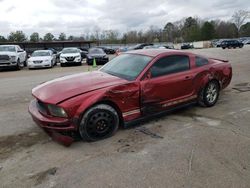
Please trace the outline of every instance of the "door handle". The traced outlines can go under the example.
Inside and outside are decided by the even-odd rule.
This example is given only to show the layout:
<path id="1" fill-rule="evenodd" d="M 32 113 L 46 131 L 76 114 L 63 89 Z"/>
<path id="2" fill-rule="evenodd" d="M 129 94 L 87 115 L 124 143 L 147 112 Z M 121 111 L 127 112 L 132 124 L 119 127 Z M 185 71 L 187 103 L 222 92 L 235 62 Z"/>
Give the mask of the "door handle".
<path id="1" fill-rule="evenodd" d="M 192 76 L 185 76 L 185 79 L 183 80 L 189 80 L 193 78 Z"/>

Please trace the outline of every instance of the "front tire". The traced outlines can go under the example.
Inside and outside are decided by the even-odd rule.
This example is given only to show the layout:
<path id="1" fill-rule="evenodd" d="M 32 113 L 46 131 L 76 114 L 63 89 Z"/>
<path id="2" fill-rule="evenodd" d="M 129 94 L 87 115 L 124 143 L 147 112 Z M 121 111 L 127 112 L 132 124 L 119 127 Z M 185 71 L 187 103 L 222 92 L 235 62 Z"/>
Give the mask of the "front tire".
<path id="1" fill-rule="evenodd" d="M 214 106 L 216 103 L 218 99 L 219 95 L 219 85 L 217 81 L 213 80 L 209 82 L 205 87 L 205 88 L 202 89 L 199 95 L 198 102 L 201 106 L 210 107 Z"/>
<path id="2" fill-rule="evenodd" d="M 94 106 L 91 108 L 84 114 L 79 127 L 79 132 L 83 140 L 90 141 L 95 141 L 103 139 L 110 137 L 115 134 L 119 126 L 119 117 L 117 111 L 112 107 L 108 105 L 104 104 L 101 104 Z"/>
<path id="3" fill-rule="evenodd" d="M 17 61 L 16 70 L 21 70 L 23 66 L 21 66 L 21 63 L 19 59 Z"/>

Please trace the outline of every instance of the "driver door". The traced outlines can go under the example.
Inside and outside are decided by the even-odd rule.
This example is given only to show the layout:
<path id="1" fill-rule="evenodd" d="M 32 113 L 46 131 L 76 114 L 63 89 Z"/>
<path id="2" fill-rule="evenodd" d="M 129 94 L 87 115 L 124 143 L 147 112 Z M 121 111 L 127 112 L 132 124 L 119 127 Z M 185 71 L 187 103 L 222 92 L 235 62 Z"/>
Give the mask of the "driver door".
<path id="1" fill-rule="evenodd" d="M 183 101 L 192 95 L 194 89 L 192 84 L 193 74 L 190 69 L 190 60 L 189 56 L 183 55 L 169 55 L 161 58 L 153 64 L 147 73 L 146 79 L 141 82 L 141 100 L 142 112 L 145 114 L 150 113 L 157 112 L 178 104 L 178 101 Z"/>

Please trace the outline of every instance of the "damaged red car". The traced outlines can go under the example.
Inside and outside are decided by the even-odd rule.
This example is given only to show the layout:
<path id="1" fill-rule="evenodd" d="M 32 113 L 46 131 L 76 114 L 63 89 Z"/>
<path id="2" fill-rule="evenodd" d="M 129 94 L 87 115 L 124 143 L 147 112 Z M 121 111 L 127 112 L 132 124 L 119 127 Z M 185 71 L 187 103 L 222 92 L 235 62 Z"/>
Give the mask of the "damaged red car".
<path id="1" fill-rule="evenodd" d="M 217 102 L 220 91 L 229 85 L 232 77 L 232 69 L 230 63 L 224 60 L 203 57 L 192 53 L 175 50 L 154 49 L 130 51 L 120 55 L 112 60 L 97 71 L 81 73 L 63 77 L 44 83 L 36 87 L 31 91 L 35 99 L 29 104 L 29 112 L 36 123 L 50 135 L 63 135 L 69 137 L 76 134 L 80 135 L 82 139 L 89 141 L 94 141 L 112 136 L 117 130 L 119 126 L 126 126 L 133 122 L 178 108 L 185 106 L 192 103 L 198 103 L 203 106 L 209 107 L 213 106 Z"/>

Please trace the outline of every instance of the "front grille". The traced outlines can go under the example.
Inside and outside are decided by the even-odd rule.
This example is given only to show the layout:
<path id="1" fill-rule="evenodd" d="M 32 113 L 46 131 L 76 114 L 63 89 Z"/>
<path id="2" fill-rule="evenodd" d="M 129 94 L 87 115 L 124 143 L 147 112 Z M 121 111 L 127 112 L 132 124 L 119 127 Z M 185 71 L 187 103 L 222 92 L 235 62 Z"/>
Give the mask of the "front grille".
<path id="1" fill-rule="evenodd" d="M 37 107 L 39 111 L 43 114 L 47 115 L 47 108 L 46 104 L 38 100 L 37 103 Z"/>
<path id="2" fill-rule="evenodd" d="M 43 62 L 44 61 L 34 61 L 33 60 L 34 64 L 39 64 Z"/>
<path id="3" fill-rule="evenodd" d="M 66 57 L 65 59 L 68 61 L 74 61 L 75 57 Z"/>
<path id="4" fill-rule="evenodd" d="M 10 57 L 8 55 L 0 55 L 0 60 L 8 60 L 6 61 L 10 60 Z"/>
<path id="5" fill-rule="evenodd" d="M 0 61 L 0 65 L 10 65 L 11 63 L 4 61 L 5 62 Z"/>

